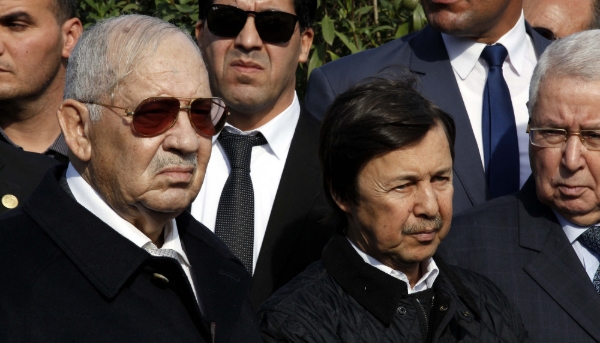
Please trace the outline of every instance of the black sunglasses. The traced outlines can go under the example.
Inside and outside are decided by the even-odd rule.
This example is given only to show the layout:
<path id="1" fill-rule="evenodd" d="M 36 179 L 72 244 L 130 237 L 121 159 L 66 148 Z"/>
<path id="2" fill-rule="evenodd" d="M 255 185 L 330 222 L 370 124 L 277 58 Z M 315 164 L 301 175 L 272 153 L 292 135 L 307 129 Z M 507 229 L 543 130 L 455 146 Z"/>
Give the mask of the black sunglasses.
<path id="1" fill-rule="evenodd" d="M 224 102 L 221 98 L 194 98 L 156 97 L 152 97 L 142 100 L 134 110 L 117 106 L 95 102 L 89 102 L 83 101 L 82 103 L 92 104 L 112 108 L 122 109 L 127 116 L 133 116 L 132 122 L 134 131 L 141 136 L 146 137 L 151 137 L 159 135 L 170 129 L 175 123 L 181 110 L 187 110 L 191 124 L 198 133 L 208 137 L 213 136 L 220 132 L 226 121 L 226 116 L 227 108 Z M 185 106 L 180 106 L 180 100 L 189 100 L 189 105 Z"/>
<path id="2" fill-rule="evenodd" d="M 256 29 L 262 41 L 275 44 L 284 43 L 290 40 L 294 32 L 296 23 L 300 19 L 292 14 L 279 11 L 263 11 L 259 12 L 251 11 L 246 11 L 233 6 L 223 5 L 211 5 L 208 10 L 206 19 L 209 31 L 217 36 L 224 37 L 236 37 L 244 27 L 249 14 L 254 15 L 254 20 Z"/>

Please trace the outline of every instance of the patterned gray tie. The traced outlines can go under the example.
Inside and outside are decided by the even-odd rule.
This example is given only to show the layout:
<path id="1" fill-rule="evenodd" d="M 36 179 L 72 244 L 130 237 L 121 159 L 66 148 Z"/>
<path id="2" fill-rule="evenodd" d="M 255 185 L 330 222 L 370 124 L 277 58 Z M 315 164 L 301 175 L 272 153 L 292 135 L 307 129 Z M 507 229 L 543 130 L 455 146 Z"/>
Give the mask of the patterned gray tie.
<path id="1" fill-rule="evenodd" d="M 150 254 L 157 257 L 167 257 L 172 258 L 181 263 L 181 261 L 179 255 L 175 250 L 169 249 L 159 249 L 149 244 L 143 247 L 143 248 Z"/>
<path id="2" fill-rule="evenodd" d="M 578 239 L 580 243 L 591 249 L 596 253 L 600 254 L 600 226 L 593 226 L 588 229 L 581 235 L 580 235 Z M 593 280 L 593 284 L 598 294 L 600 295 L 600 265 L 594 276 Z"/>
<path id="3" fill-rule="evenodd" d="M 250 165 L 252 146 L 268 144 L 263 135 L 259 133 L 254 136 L 233 134 L 223 130 L 218 138 L 228 158 L 231 170 L 223 189 L 218 206 L 215 228 L 215 233 L 242 262 L 250 274 L 252 274 L 254 235 L 254 195 L 252 181 L 250 175 Z"/>

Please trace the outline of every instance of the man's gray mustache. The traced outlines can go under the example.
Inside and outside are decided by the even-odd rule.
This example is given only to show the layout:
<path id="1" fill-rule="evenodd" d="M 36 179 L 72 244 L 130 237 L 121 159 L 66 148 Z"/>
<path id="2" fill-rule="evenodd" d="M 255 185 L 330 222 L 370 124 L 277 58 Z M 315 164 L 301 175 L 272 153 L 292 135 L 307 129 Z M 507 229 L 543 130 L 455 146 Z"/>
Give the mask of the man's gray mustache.
<path id="1" fill-rule="evenodd" d="M 157 155 L 151 162 L 150 168 L 154 172 L 158 172 L 163 169 L 167 167 L 192 167 L 195 169 L 197 166 L 197 155 L 198 154 L 194 153 L 183 156 L 172 154 L 165 154 Z"/>
<path id="2" fill-rule="evenodd" d="M 402 235 L 408 235 L 420 233 L 426 231 L 440 231 L 444 224 L 444 222 L 439 213 L 432 219 L 424 219 L 420 220 L 417 224 L 409 225 L 405 225 L 402 230 Z"/>

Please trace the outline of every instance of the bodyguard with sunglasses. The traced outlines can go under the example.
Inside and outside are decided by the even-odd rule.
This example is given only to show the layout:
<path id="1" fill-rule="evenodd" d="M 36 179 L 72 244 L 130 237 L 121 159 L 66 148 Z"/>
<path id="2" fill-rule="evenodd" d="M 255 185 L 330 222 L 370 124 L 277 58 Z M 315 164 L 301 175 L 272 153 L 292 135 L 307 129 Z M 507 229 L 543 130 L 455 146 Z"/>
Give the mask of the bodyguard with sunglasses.
<path id="1" fill-rule="evenodd" d="M 319 123 L 302 109 L 295 91 L 295 72 L 299 62 L 306 62 L 314 34 L 311 27 L 316 8 L 316 0 L 206 0 L 200 2 L 201 19 L 196 26 L 196 36 L 207 66 L 213 94 L 224 99 L 230 111 L 224 130 L 218 137 L 213 138 L 212 155 L 201 191 L 190 210 L 194 217 L 216 233 L 242 261 L 253 277 L 250 294 L 253 303 L 256 307 L 277 289 L 287 283 L 310 263 L 319 259 L 323 247 L 333 232 L 333 228 L 322 223 L 330 211 L 322 191 L 317 151 Z"/>
<path id="2" fill-rule="evenodd" d="M 23 207 L 0 220 L 0 270 L 6 276 L 0 286 L 0 342 L 260 342 L 254 311 L 247 295 L 251 278 L 240 261 L 212 233 L 185 210 L 198 193 L 211 152 L 211 138 L 222 129 L 228 112 L 223 100 L 211 94 L 205 65 L 193 38 L 173 25 L 153 17 L 131 15 L 103 20 L 84 33 L 70 58 L 66 79 L 65 99 L 57 115 L 69 149 L 70 165 L 52 168 Z"/>

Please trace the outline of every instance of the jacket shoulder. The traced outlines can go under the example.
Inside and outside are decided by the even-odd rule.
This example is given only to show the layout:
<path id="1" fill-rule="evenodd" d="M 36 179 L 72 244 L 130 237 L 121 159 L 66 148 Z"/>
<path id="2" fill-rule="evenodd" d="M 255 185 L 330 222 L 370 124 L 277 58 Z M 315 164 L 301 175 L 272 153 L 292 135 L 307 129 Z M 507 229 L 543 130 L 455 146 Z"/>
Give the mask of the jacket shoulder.
<path id="1" fill-rule="evenodd" d="M 311 265 L 302 273 L 285 286 L 281 288 L 259 307 L 258 314 L 263 339 L 267 342 L 319 342 L 336 340 L 335 332 L 330 332 L 328 328 L 335 328 L 335 326 L 323 322 L 335 312 L 337 307 L 330 302 L 336 302 L 340 299 L 338 286 L 326 270 L 321 261 L 317 261 Z M 325 317 L 324 313 L 328 313 Z"/>
<path id="2" fill-rule="evenodd" d="M 366 50 L 340 58 L 338 60 L 327 63 L 318 69 L 330 78 L 337 77 L 351 78 L 358 81 L 366 77 L 374 76 L 378 73 L 393 65 L 404 66 L 408 64 L 411 50 L 410 41 L 419 37 L 419 31 L 394 40 L 378 47 Z"/>
<path id="3" fill-rule="evenodd" d="M 476 314 L 482 322 L 488 329 L 505 338 L 506 341 L 528 341 L 528 335 L 519 312 L 514 305 L 505 295 L 496 284 L 483 275 L 460 267 L 454 266 L 446 265 L 446 269 L 460 281 L 453 283 L 465 288 L 461 291 L 468 294 L 474 303 Z M 511 339 L 507 339 L 510 335 Z"/>

